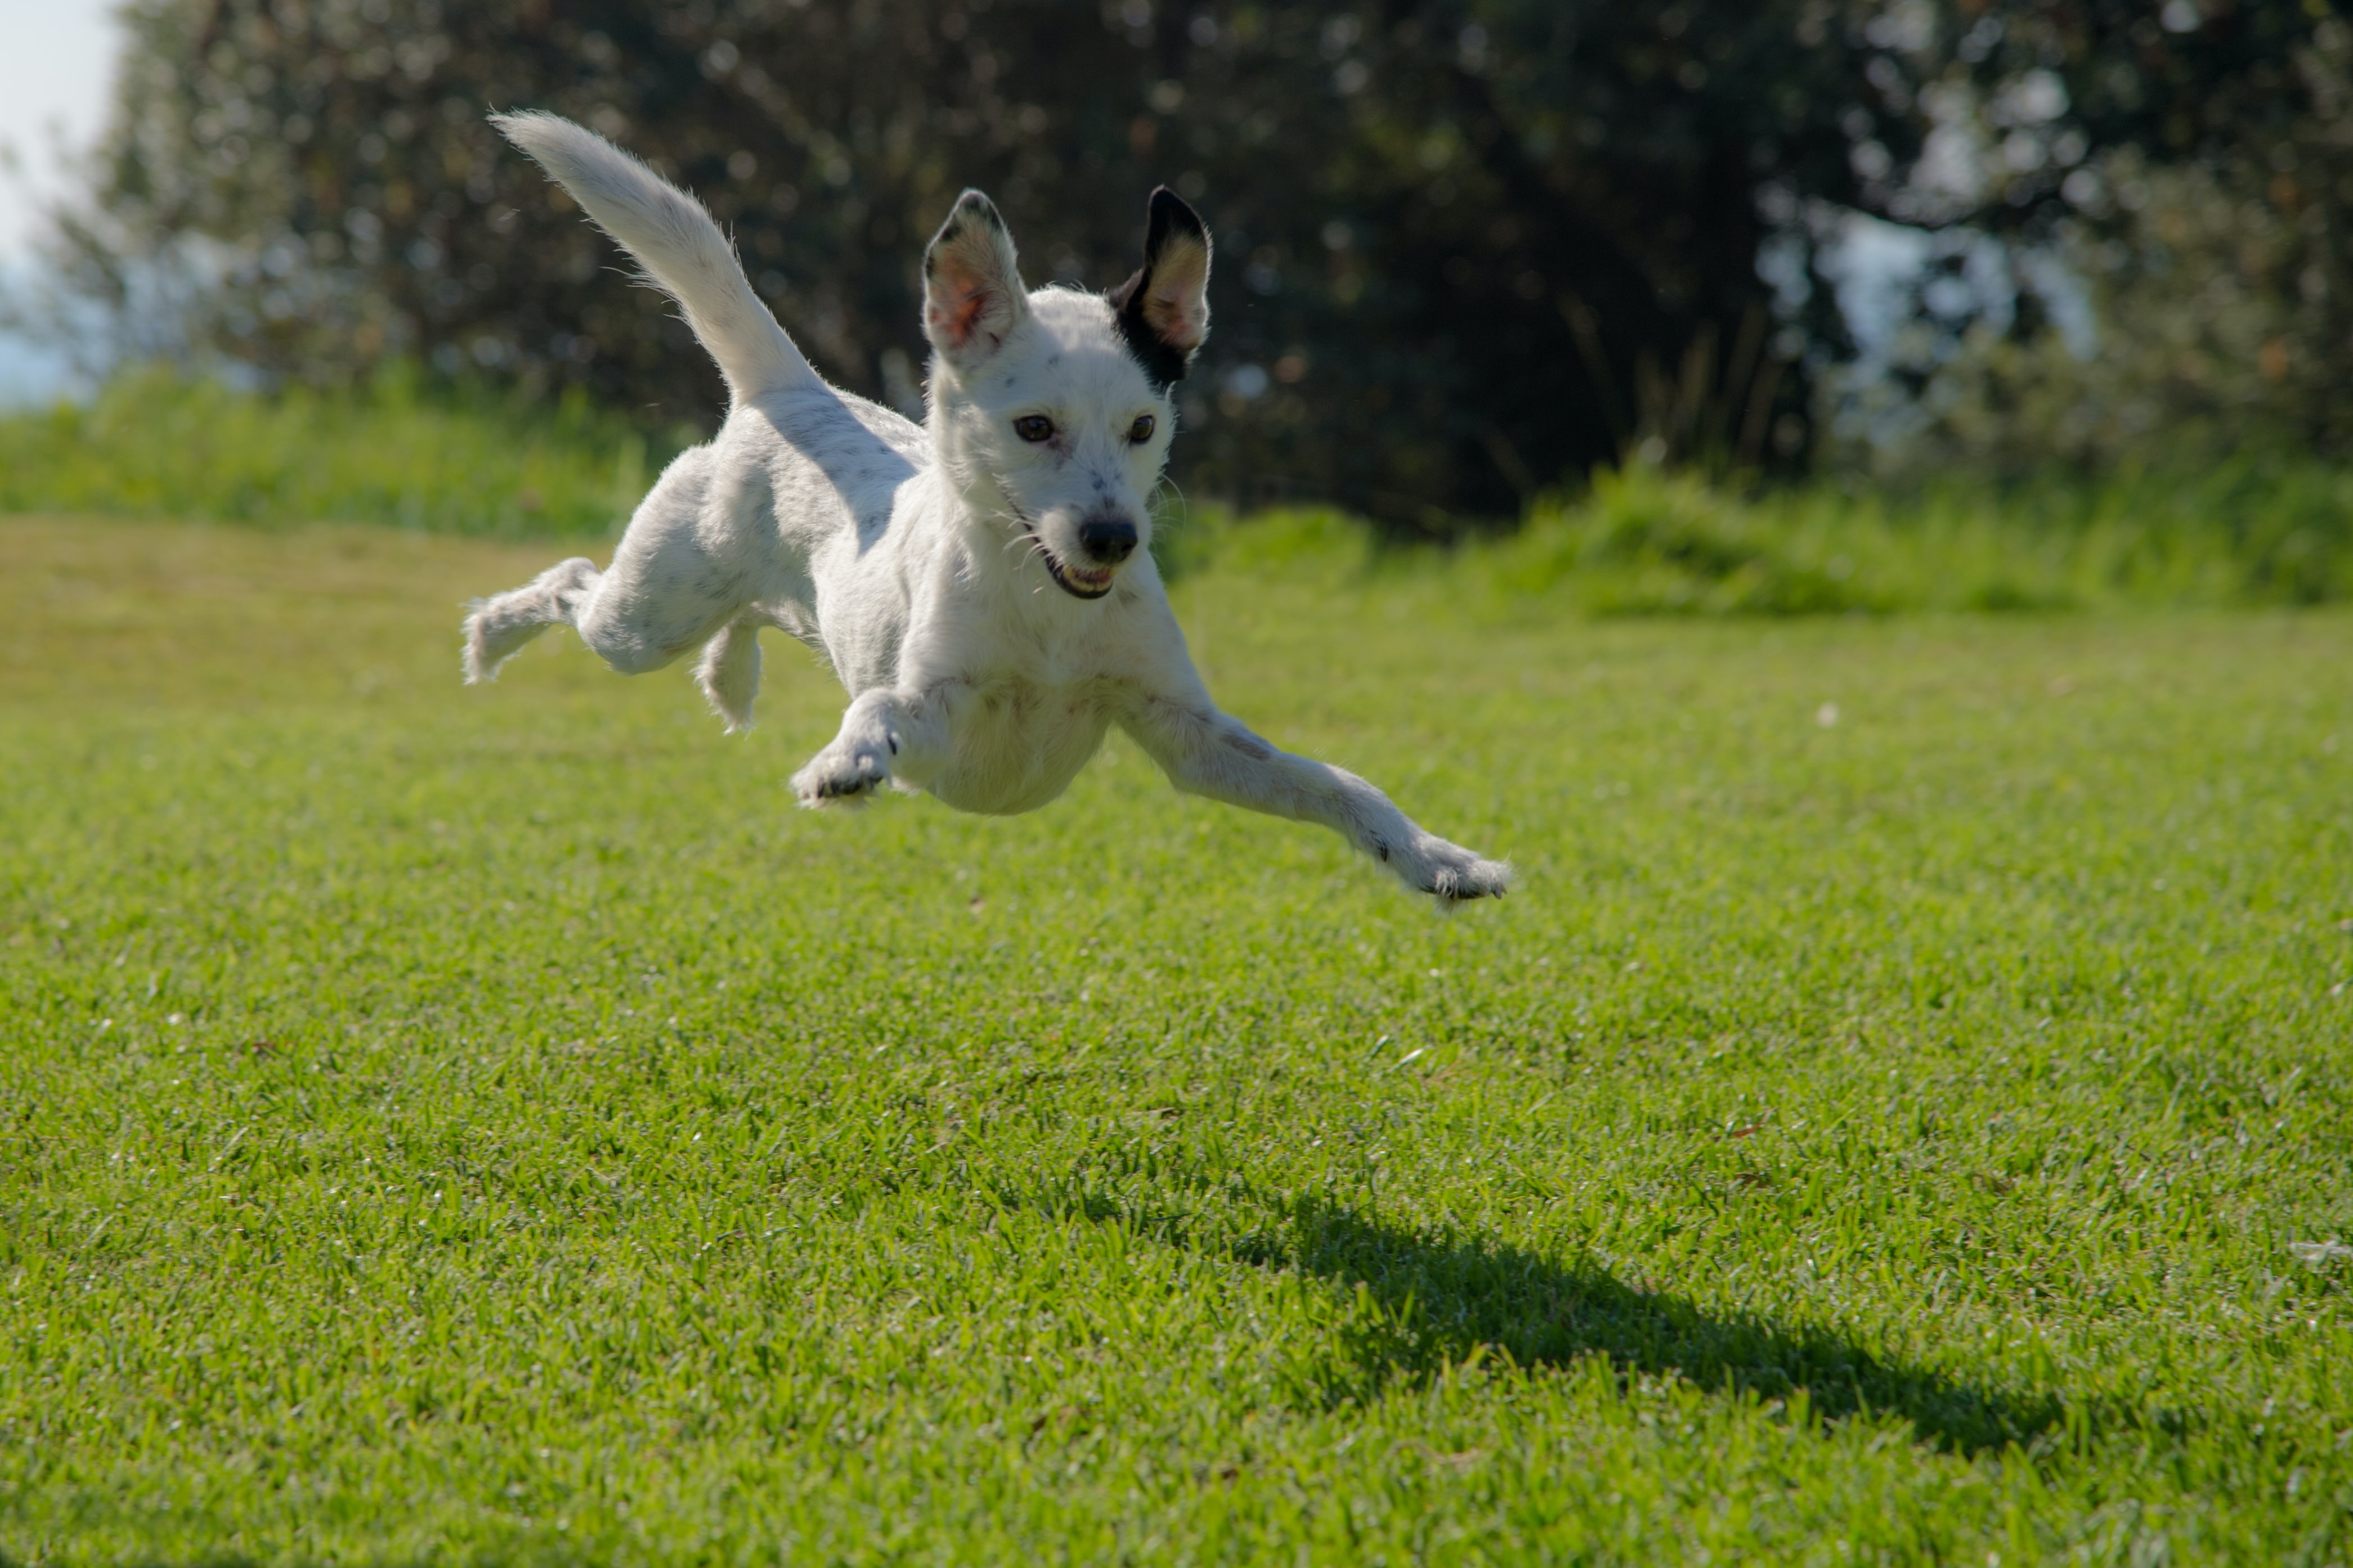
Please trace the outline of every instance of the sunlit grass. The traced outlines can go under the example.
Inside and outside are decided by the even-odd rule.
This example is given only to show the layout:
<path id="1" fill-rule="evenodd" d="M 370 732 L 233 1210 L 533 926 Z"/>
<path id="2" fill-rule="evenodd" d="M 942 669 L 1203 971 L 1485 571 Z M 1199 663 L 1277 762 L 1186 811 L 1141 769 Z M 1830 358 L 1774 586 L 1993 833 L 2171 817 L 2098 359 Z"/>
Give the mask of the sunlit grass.
<path id="1" fill-rule="evenodd" d="M 479 536 L 574 534 L 600 538 L 618 529 L 681 437 L 653 440 L 621 419 L 594 411 L 577 396 L 531 405 L 481 393 L 428 397 L 413 376 L 396 364 L 370 385 L 335 394 L 295 388 L 269 398 L 153 370 L 115 380 L 94 403 L 0 416 L 0 512 L 48 510 L 153 517 L 203 516 L 280 527 L 326 519 Z"/>
<path id="2" fill-rule="evenodd" d="M 2222 465 L 1998 487 L 1958 479 L 1907 495 L 1849 489 L 1832 479 L 1767 487 L 1715 485 L 1635 464 L 1567 495 L 1542 498 L 1507 535 L 1466 518 L 1460 549 L 1400 552 L 1359 520 L 1311 510 L 1234 519 L 1212 501 L 1187 508 L 1173 489 L 1164 498 L 1172 527 L 1156 547 L 1173 572 L 1274 560 L 1324 576 L 1376 571 L 1446 579 L 1447 596 L 1504 616 L 1747 616 L 2314 604 L 2353 599 L 2353 473 L 2314 462 L 2244 458 Z M 91 405 L 0 416 L 0 512 L 46 510 L 155 517 L 202 516 L 282 527 L 331 519 L 480 537 L 613 538 L 668 456 L 697 435 L 681 428 L 657 438 L 577 399 L 533 405 L 479 390 L 432 395 L 396 366 L 371 385 L 337 395 L 294 390 L 269 398 L 154 372 L 123 377 Z"/>
<path id="3" fill-rule="evenodd" d="M 1750 491 L 1638 465 L 1598 475 L 1582 494 L 1539 502 L 1514 531 L 1471 533 L 1453 550 L 1387 546 L 1365 522 L 1331 510 L 1302 509 L 1235 517 L 1217 508 L 1175 509 L 1162 556 L 1180 572 L 1214 563 L 1237 571 L 1269 563 L 1338 584 L 1383 575 L 1421 581 L 1451 601 L 1500 618 L 1789 616 L 1940 612 L 2036 612 L 2329 603 L 2353 598 L 2353 476 L 2312 464 L 2267 467 L 2251 462 L 2198 473 L 2063 479 L 2006 490 L 1962 484 L 1907 494 L 1847 490 L 1829 482 Z"/>
<path id="4" fill-rule="evenodd" d="M 2353 1547 L 2353 1262 L 2293 1250 L 2353 1229 L 2353 620 L 2341 612 L 1591 623 L 1455 605 L 1448 579 L 1243 556 L 1180 578 L 1177 605 L 1216 689 L 1270 736 L 1366 772 L 1433 827 L 1519 863 L 1521 890 L 1440 921 L 1327 836 L 1176 796 L 1122 743 L 1046 812 L 993 822 L 902 799 L 846 816 L 794 810 L 783 780 L 834 728 L 840 694 L 789 645 L 772 646 L 761 729 L 725 739 L 677 672 L 624 682 L 567 642 L 536 646 L 492 689 L 457 686 L 458 602 L 522 579 L 554 552 L 359 530 L 256 531 L 0 521 L 0 1558 L 44 1562 L 2341 1563 Z"/>

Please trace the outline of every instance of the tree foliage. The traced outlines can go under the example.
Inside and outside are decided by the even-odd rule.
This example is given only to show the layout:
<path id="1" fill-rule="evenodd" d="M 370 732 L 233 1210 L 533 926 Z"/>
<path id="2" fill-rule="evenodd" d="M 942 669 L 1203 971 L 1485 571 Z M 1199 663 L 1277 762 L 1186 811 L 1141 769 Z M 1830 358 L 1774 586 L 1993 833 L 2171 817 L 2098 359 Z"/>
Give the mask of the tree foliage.
<path id="1" fill-rule="evenodd" d="M 1778 0 L 1443 0 L 1358 7 L 981 0 L 596 0 L 560 6 L 535 0 L 134 0 L 118 114 L 70 251 L 86 289 L 127 303 L 143 276 L 202 277 L 183 308 L 198 342 L 278 378 L 348 381 L 385 356 L 418 355 L 439 371 L 571 384 L 662 417 L 709 416 L 718 382 L 656 300 L 628 287 L 608 246 L 482 121 L 486 107 L 543 106 L 603 130 L 695 189 L 731 228 L 755 283 L 830 375 L 904 406 L 920 399 L 915 260 L 959 187 L 988 188 L 1010 216 L 1032 279 L 1111 284 L 1133 266 L 1146 191 L 1166 180 L 1199 203 L 1219 242 L 1212 347 L 1186 393 L 1182 479 L 1233 497 L 1320 494 L 1417 530 L 1502 512 L 1646 433 L 1757 460 L 1801 452 L 1809 399 L 1799 352 L 1839 330 L 1825 298 L 1776 310 L 1754 262 L 1778 195 L 1854 201 L 1857 116 L 1907 153 L 1908 121 L 1883 128 L 1862 107 L 1872 48 L 1841 11 Z"/>
<path id="2" fill-rule="evenodd" d="M 2022 265 L 2020 310 L 1988 321 L 1957 289 L 1940 312 L 1935 276 L 1923 279 L 1917 322 L 1913 352 L 1897 369 L 1921 395 L 1922 426 L 1897 456 L 1917 467 L 1989 463 L 2012 471 L 2058 460 L 2097 467 L 2258 445 L 2341 455 L 2353 450 L 2353 416 L 2340 395 L 2353 370 L 2353 27 L 2319 0 L 2031 0 L 1982 5 L 1895 5 L 1881 30 L 1920 82 L 1884 105 L 1919 117 L 1921 156 L 1907 165 L 1887 158 L 1864 199 L 1913 222 L 1965 224 L 2004 237 Z M 2096 307 L 2093 341 L 2068 344 L 2049 329 L 2051 310 L 2072 290 Z"/>
<path id="3" fill-rule="evenodd" d="M 582 388 L 656 425 L 711 417 L 719 383 L 659 300 L 628 284 L 610 247 L 482 121 L 489 107 L 543 106 L 596 126 L 695 189 L 732 228 L 754 283 L 828 374 L 910 410 L 921 403 L 916 257 L 960 187 L 988 188 L 1010 216 L 1032 279 L 1108 285 L 1132 268 L 1147 189 L 1166 180 L 1199 204 L 1219 241 L 1212 344 L 1185 393 L 1179 482 L 1233 499 L 1331 498 L 1412 532 L 1524 510 L 1531 496 L 1633 446 L 1751 464 L 1801 459 L 1821 374 L 1852 349 L 1820 259 L 1848 212 L 2000 238 L 2026 286 L 1997 310 L 1932 268 L 1910 300 L 1916 328 L 1884 387 L 1915 394 L 1944 458 L 2034 453 L 2104 460 L 2183 421 L 2226 435 L 2253 418 L 2327 448 L 2353 437 L 2334 392 L 2353 368 L 2353 292 L 2342 241 L 2353 184 L 2346 25 L 2312 0 L 1403 0 L 1344 8 L 1150 0 L 133 0 L 118 110 L 86 204 L 63 224 L 64 250 L 83 289 L 274 379 L 333 384 L 411 356 L 443 375 Z M 2096 294 L 2108 322 L 2099 360 L 2079 366 L 2048 338 L 2049 281 L 2072 276 Z"/>

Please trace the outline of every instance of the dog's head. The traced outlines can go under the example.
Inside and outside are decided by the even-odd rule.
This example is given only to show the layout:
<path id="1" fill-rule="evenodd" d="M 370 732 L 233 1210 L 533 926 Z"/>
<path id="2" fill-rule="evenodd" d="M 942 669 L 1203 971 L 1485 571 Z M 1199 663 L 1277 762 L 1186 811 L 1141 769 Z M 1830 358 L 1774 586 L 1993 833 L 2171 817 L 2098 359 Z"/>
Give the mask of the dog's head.
<path id="1" fill-rule="evenodd" d="M 932 412 L 941 458 L 976 510 L 1003 516 L 1024 535 L 1056 585 L 1082 600 L 1108 595 L 1122 564 L 1151 542 L 1147 500 L 1159 481 L 1176 420 L 1169 387 L 1182 377 L 1207 331 L 1210 239 L 1194 209 L 1165 187 L 1152 194 L 1144 264 L 1125 283 L 1104 296 L 1054 287 L 1029 293 L 1021 283 L 1012 238 L 993 204 L 976 190 L 965 193 L 930 246 L 924 259 L 925 331 L 935 352 L 931 384 Z"/>

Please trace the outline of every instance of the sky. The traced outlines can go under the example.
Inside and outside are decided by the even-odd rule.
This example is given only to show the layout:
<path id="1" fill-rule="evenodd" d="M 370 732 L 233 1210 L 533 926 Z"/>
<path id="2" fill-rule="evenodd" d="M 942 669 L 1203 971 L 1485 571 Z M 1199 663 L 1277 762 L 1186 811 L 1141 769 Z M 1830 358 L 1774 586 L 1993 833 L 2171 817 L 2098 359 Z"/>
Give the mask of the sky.
<path id="1" fill-rule="evenodd" d="M 21 163 L 16 176 L 0 182 L 0 258 L 13 258 L 22 253 L 34 218 L 26 181 L 37 191 L 53 192 L 59 182 L 54 139 L 60 133 L 73 149 L 86 148 L 100 132 L 107 107 L 114 52 L 113 0 L 0 0 L 0 142 L 13 149 Z"/>
<path id="2" fill-rule="evenodd" d="M 63 185 L 58 149 L 86 150 L 100 131 L 108 104 L 115 41 L 114 0 L 0 0 L 0 148 L 14 153 L 13 167 L 0 163 L 0 280 L 21 273 L 42 197 L 54 195 Z M 55 395 L 65 384 L 65 367 L 55 356 L 0 334 L 0 404 L 21 403 Z"/>

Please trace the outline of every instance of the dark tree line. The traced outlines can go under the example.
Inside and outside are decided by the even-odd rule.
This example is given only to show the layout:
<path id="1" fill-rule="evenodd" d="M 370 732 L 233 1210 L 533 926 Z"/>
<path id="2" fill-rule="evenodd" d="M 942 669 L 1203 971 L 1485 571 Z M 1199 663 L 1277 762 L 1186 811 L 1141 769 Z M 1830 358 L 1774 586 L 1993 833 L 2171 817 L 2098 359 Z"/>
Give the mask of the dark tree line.
<path id="1" fill-rule="evenodd" d="M 1011 219 L 1031 279 L 1107 286 L 1132 268 L 1147 189 L 1164 180 L 1198 201 L 1219 240 L 1213 340 L 1185 395 L 1179 481 L 1218 495 L 1328 497 L 1414 531 L 1517 511 L 1526 498 L 1642 439 L 1748 463 L 1799 463 L 1810 448 L 1813 379 L 1847 347 L 1830 290 L 1804 273 L 1819 212 L 1841 206 L 2030 231 L 2076 213 L 2066 176 L 2126 145 L 2185 158 L 2232 134 L 2181 117 L 2267 111 L 2262 77 L 2320 25 L 2298 5 L 2222 8 L 2234 44 L 2207 54 L 2145 36 L 2149 5 L 1773 0 L 1447 0 L 1336 7 L 1026 0 L 134 0 L 116 122 L 66 249 L 86 290 L 132 307 L 175 278 L 185 328 L 206 348 L 280 378 L 349 380 L 387 355 L 549 389 L 572 384 L 654 418 L 707 421 L 722 399 L 716 377 L 659 302 L 619 275 L 612 251 L 481 118 L 490 107 L 545 107 L 599 128 L 696 190 L 731 228 L 754 282 L 823 368 L 850 387 L 908 406 L 921 396 L 914 279 L 920 247 L 963 185 L 988 188 Z M 2031 133 L 2084 138 L 1930 212 L 1911 178 L 1954 87 L 1969 86 L 1981 121 L 2034 72 L 2058 73 L 2073 95 Z M 1799 275 L 1760 279 L 1759 245 L 1778 236 Z"/>
<path id="2" fill-rule="evenodd" d="M 1968 216 L 2021 247 L 2062 256 L 2098 298 L 2100 352 L 2087 363 L 2058 351 L 2032 290 L 2005 342 L 1964 358 L 1933 458 L 2024 467 L 2056 459 L 2094 463 L 2214 456 L 2250 447 L 2345 456 L 2353 450 L 2353 410 L 2342 392 L 2353 380 L 2353 32 L 2337 5 L 2313 0 L 2041 0 L 1984 8 L 1941 47 L 1951 79 L 1966 84 L 1981 107 L 1991 178 Z"/>

